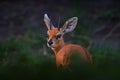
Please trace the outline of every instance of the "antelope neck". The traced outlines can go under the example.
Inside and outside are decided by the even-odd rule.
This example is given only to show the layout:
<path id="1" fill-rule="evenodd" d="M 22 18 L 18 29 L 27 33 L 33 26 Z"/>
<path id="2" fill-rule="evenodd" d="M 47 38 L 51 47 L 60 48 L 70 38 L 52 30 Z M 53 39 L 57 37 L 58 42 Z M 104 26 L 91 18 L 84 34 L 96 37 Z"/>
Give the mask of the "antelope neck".
<path id="1" fill-rule="evenodd" d="M 58 47 L 54 48 L 53 49 L 53 50 L 55 54 L 55 56 L 64 45 L 65 45 L 64 40 L 62 40 L 60 45 Z"/>

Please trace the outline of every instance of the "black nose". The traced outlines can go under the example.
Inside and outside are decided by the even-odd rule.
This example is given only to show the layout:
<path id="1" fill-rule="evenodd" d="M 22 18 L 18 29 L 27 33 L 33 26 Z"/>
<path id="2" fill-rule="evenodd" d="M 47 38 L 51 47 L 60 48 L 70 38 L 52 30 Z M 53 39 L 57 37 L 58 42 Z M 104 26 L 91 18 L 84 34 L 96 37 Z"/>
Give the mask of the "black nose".
<path id="1" fill-rule="evenodd" d="M 53 43 L 51 39 L 48 43 L 50 45 L 54 44 Z"/>

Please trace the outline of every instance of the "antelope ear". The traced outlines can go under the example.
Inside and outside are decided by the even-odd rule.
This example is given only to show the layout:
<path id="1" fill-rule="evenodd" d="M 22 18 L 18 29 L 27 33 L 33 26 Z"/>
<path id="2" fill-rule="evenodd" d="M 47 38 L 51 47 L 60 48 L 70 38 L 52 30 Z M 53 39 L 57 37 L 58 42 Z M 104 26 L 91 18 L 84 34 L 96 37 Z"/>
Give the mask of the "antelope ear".
<path id="1" fill-rule="evenodd" d="M 48 29 L 52 29 L 53 25 L 47 14 L 44 14 L 44 21 Z"/>
<path id="2" fill-rule="evenodd" d="M 64 26 L 63 24 L 62 32 L 65 33 L 70 32 L 74 30 L 77 24 L 78 18 L 77 17 L 73 17 L 71 18 L 65 22 Z"/>

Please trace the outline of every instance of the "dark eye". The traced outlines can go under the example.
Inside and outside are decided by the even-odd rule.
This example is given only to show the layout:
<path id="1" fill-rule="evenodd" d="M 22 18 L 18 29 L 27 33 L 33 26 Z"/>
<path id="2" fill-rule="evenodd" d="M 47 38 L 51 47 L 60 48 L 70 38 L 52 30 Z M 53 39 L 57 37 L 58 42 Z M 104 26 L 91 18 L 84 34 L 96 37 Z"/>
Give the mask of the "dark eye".
<path id="1" fill-rule="evenodd" d="M 61 34 L 57 34 L 59 35 L 56 35 L 56 39 L 61 38 Z"/>

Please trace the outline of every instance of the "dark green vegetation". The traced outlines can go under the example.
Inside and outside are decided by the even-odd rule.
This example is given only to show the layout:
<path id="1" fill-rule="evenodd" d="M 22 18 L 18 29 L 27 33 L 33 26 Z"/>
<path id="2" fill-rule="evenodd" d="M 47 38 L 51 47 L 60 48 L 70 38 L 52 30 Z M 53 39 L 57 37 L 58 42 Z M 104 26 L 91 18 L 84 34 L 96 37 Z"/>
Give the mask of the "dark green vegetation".
<path id="1" fill-rule="evenodd" d="M 60 0 L 61 2 L 57 2 L 58 0 L 53 0 L 46 2 L 46 0 L 33 0 L 39 2 L 29 2 L 32 0 L 28 0 L 30 1 L 24 3 L 24 1 L 19 3 L 18 0 L 15 3 L 9 2 L 4 3 L 0 5 L 0 17 L 1 15 L 0 22 L 0 76 L 0 80 L 120 80 L 120 35 L 119 37 L 120 30 L 119 32 L 120 25 L 117 27 L 116 25 L 120 24 L 120 12 L 118 5 L 119 7 L 119 2 L 117 2 L 117 0 L 104 0 L 97 0 L 100 1 L 94 0 L 81 0 L 74 0 L 71 2 L 68 0 Z M 64 36 L 65 40 L 66 41 L 70 41 L 70 43 L 80 44 L 86 47 L 88 47 L 93 59 L 93 65 L 89 64 L 79 63 L 78 60 L 77 56 L 74 56 L 71 63 L 72 63 L 68 69 L 62 68 L 57 68 L 55 62 L 55 58 L 53 53 L 52 50 L 47 47 L 46 42 L 46 28 L 43 21 L 43 16 L 46 12 L 52 18 L 53 24 L 57 24 L 57 19 L 59 14 L 61 17 L 61 26 L 68 19 L 74 16 L 76 16 L 79 18 L 77 27 L 76 28 L 72 33 L 68 33 Z M 91 42 L 92 42 L 92 46 L 89 46 Z M 19 33 L 21 32 L 25 34 L 23 34 Z M 5 35 L 9 36 L 5 37 Z M 23 29 L 25 28 L 26 30 Z"/>
<path id="2" fill-rule="evenodd" d="M 49 54 L 52 52 L 47 51 L 47 55 L 44 55 L 43 52 L 40 52 L 41 47 L 42 49 L 43 44 L 46 44 L 45 37 L 43 37 L 39 35 L 34 33 L 30 34 L 27 33 L 25 36 L 19 36 L 16 38 L 11 37 L 6 40 L 2 41 L 1 39 L 0 44 L 0 79 L 3 80 L 7 79 L 12 80 L 42 80 L 40 79 L 47 80 L 75 80 L 79 79 L 86 80 L 118 80 L 120 79 L 119 75 L 120 71 L 120 50 L 119 48 L 114 51 L 107 46 L 100 48 L 99 46 L 95 46 L 90 49 L 90 51 L 92 55 L 93 60 L 93 64 L 91 65 L 88 64 L 82 65 L 78 63 L 73 61 L 73 66 L 68 69 L 60 68 L 61 69 L 56 68 L 55 59 L 52 54 Z"/>

